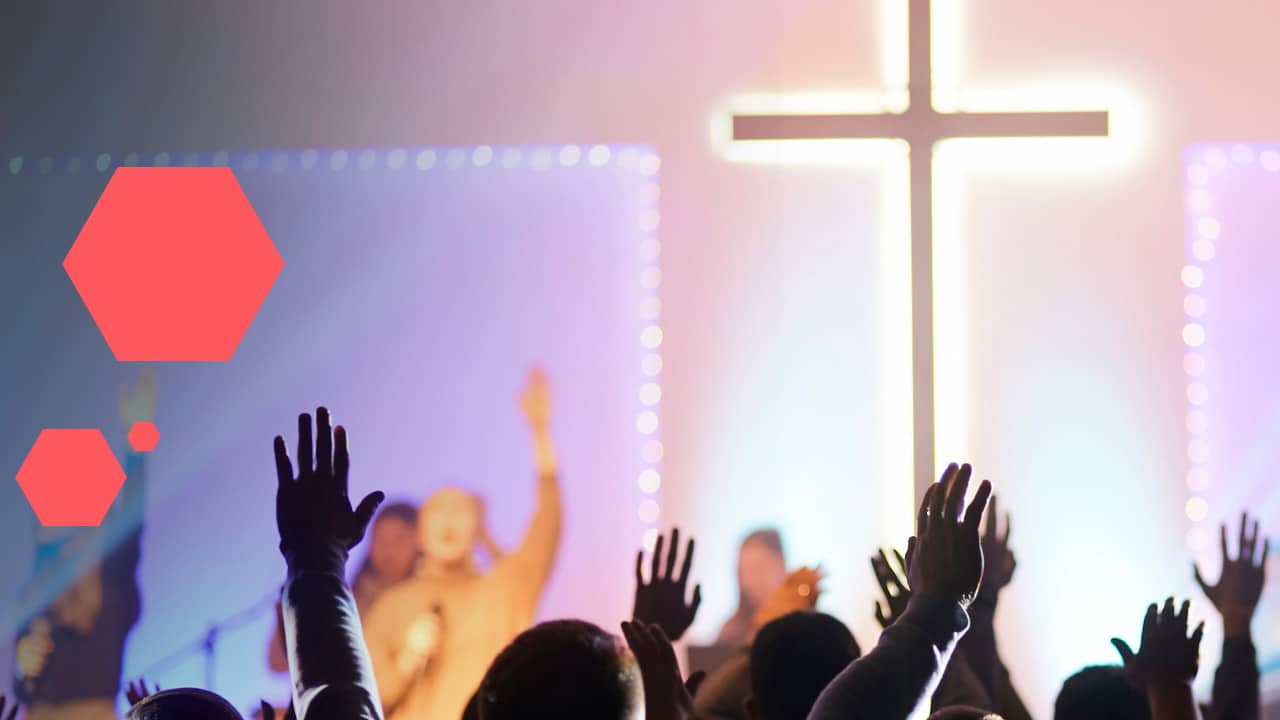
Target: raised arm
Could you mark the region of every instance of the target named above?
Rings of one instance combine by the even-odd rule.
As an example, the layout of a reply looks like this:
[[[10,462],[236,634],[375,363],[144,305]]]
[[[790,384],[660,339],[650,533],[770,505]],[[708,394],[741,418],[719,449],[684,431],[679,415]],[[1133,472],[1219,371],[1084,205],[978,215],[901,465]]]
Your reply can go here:
[[[295,711],[301,720],[382,720],[382,709],[354,600],[345,580],[345,566],[349,550],[362,540],[374,512],[385,496],[379,491],[365,497],[353,511],[348,495],[349,456],[345,431],[341,426],[331,431],[328,410],[317,409],[314,453],[311,416],[304,414],[299,417],[296,477],[282,437],[276,436],[274,444],[278,484],[276,510],[281,549],[289,570],[283,594],[283,616]]]
[[[991,700],[990,708],[1007,720],[1030,720],[1029,712],[1011,681],[1009,674],[999,655],[994,622],[998,599],[1002,590],[1011,582],[1017,563],[1010,545],[1011,517],[1007,512],[1004,517],[1004,531],[1000,532],[1000,516],[998,510],[998,498],[992,495],[982,542],[984,558],[984,572],[982,585],[974,602],[969,609],[971,628],[959,645],[958,651],[980,680]]]
[[[910,538],[905,560],[913,593],[902,616],[885,629],[874,649],[850,665],[823,691],[809,716],[810,720],[904,720],[920,709],[925,709],[956,644],[969,625],[966,609],[979,588],[983,566],[979,532],[982,514],[991,491],[990,483],[983,481],[966,511],[964,501],[972,472],[969,466],[949,465],[939,482],[928,488],[917,517],[917,535]]]
[[[1217,583],[1211,586],[1204,579],[1198,567],[1193,565],[1194,579],[1221,616],[1224,630],[1221,662],[1214,676],[1212,702],[1207,713],[1210,720],[1257,720],[1260,715],[1260,686],[1255,647],[1251,635],[1251,623],[1265,583],[1265,567],[1268,551],[1268,542],[1262,539],[1260,554],[1258,547],[1260,538],[1259,523],[1255,518],[1249,533],[1249,516],[1245,512],[1241,518],[1237,556],[1233,558],[1229,555],[1226,524],[1221,526],[1222,571]]]
[[[901,553],[894,548],[892,560],[883,548],[870,558],[873,571],[884,597],[883,605],[878,599],[875,603],[875,615],[882,628],[887,628],[904,614],[911,598],[911,593],[907,580],[906,562]],[[963,653],[959,651],[953,654],[933,696],[932,706],[939,709],[952,706],[993,707],[993,701],[974,669],[969,665]],[[972,625],[961,642],[961,647],[975,631]],[[983,588],[987,584],[984,571]]]
[[[520,407],[529,427],[532,441],[534,466],[537,477],[537,496],[535,512],[517,549],[500,561],[513,568],[529,582],[539,587],[545,582],[551,571],[559,541],[562,517],[561,496],[558,479],[558,461],[550,427],[551,417],[551,385],[544,371],[536,368],[530,371],[526,387],[519,400]]]
[[[125,458],[126,480],[99,529],[106,544],[106,551],[102,562],[105,602],[113,614],[121,615],[108,621],[125,628],[131,627],[140,612],[140,594],[136,580],[136,570],[140,559],[143,524],[148,480],[146,454],[129,446]],[[143,371],[136,386],[131,389],[122,385],[119,389],[119,417],[124,431],[127,435],[136,423],[154,422],[156,403],[156,374],[150,369]]]

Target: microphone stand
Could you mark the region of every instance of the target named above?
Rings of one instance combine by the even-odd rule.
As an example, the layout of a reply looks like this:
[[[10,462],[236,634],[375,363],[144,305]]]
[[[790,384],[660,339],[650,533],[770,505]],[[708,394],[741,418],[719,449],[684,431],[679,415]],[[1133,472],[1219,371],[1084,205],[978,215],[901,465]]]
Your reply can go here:
[[[148,666],[140,676],[154,680],[157,673],[162,675],[193,656],[202,655],[204,663],[205,689],[216,693],[215,683],[216,647],[222,634],[248,624],[269,609],[273,608],[279,597],[279,591],[273,591],[242,610],[219,621],[212,622],[199,638],[177,649]]]

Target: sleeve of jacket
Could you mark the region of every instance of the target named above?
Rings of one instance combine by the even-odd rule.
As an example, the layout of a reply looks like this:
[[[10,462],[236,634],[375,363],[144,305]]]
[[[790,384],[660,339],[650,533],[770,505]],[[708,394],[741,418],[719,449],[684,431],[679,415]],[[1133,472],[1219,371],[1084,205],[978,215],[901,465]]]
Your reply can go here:
[[[283,593],[283,615],[295,710],[299,720],[382,720],[381,705],[354,600],[343,576],[346,554],[342,548],[306,548],[286,553],[290,572]]]
[[[905,720],[918,708],[926,708],[955,647],[968,626],[968,617],[961,605],[950,599],[918,594],[912,598],[904,615],[883,632],[875,647],[863,657],[853,662],[823,690],[809,716],[809,720]]]
[[[974,668],[970,665],[964,652],[958,651],[953,653],[942,675],[932,699],[932,707],[935,711],[942,708],[953,706],[964,706],[990,709],[994,709],[994,700],[987,692]]]
[[[1211,704],[1206,715],[1209,720],[1257,720],[1260,716],[1260,680],[1255,648],[1250,636],[1224,638],[1221,662],[1214,675]]]

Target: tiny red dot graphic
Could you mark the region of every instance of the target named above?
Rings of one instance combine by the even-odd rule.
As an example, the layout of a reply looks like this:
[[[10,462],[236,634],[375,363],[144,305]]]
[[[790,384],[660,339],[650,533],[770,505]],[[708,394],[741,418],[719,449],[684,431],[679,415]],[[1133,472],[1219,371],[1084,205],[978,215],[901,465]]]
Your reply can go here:
[[[128,440],[132,449],[139,453],[148,453],[154,450],[160,439],[160,434],[154,423],[147,421],[140,421],[133,424],[128,433]]]
[[[125,481],[125,474],[100,429],[44,429],[40,433],[17,473],[16,480],[43,526],[99,526]]]
[[[116,169],[62,264],[117,360],[153,362],[229,361],[284,265],[281,258],[231,170],[225,167],[123,167]]]

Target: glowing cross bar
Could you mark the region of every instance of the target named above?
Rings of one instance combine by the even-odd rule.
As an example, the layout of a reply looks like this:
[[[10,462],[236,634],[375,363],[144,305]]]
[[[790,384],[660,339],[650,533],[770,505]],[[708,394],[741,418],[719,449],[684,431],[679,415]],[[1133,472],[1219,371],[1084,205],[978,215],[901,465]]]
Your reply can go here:
[[[917,496],[936,478],[935,455],[933,312],[933,184],[932,149],[939,140],[958,138],[1073,137],[1109,135],[1109,114],[1105,111],[1075,112],[1001,112],[991,113],[937,112],[933,104],[931,13],[930,0],[910,0],[908,37],[909,59],[909,104],[905,112],[893,114],[759,115],[734,115],[732,136],[735,141],[822,139],[904,139],[910,147],[912,318],[913,451]],[[927,148],[929,152],[915,152],[919,148]]]

